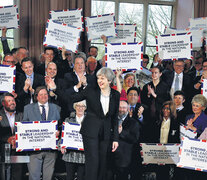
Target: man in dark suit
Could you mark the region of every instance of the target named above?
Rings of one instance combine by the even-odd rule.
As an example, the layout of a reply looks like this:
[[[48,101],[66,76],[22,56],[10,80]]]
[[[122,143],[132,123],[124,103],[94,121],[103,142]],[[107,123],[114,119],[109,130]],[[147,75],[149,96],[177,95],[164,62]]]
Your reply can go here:
[[[37,73],[43,75],[41,76],[45,76],[46,74],[46,68],[49,62],[52,62],[54,58],[54,49],[51,47],[45,47],[44,50],[44,54],[43,54],[45,61],[37,66],[36,69],[35,73],[36,71]]]
[[[128,112],[129,110],[129,106],[127,102],[125,101],[120,101],[119,110],[119,117],[118,115],[119,123],[119,146],[115,152],[114,153],[114,159],[115,165],[116,171],[115,169],[116,179],[119,180],[128,180],[128,176],[130,173],[129,168],[133,158],[133,149],[137,147],[136,146],[139,140],[139,124],[136,119],[131,118]]]
[[[164,73],[162,77],[164,81],[168,86],[170,90],[170,94],[172,99],[174,94],[177,90],[182,90],[184,93],[186,97],[186,100],[184,106],[189,107],[190,107],[190,103],[192,98],[192,81],[189,75],[183,73],[184,69],[184,65],[185,65],[183,60],[176,60],[173,65],[174,71],[170,73]]]
[[[24,110],[23,121],[46,121],[59,120],[60,118],[60,108],[56,105],[52,103],[48,103],[48,93],[46,87],[42,86],[41,86],[36,89],[35,96],[37,103],[29,104],[24,107]],[[38,152],[35,152],[30,154],[30,163],[28,163],[29,175],[29,179],[32,180],[39,180],[41,175],[41,171],[42,171],[43,177],[42,179],[47,180],[51,180],[53,175],[56,157],[56,153],[52,151],[42,151]]]
[[[22,61],[22,69],[24,72],[24,74],[19,75],[16,80],[16,84],[17,102],[17,108],[21,113],[23,110],[24,106],[33,102],[34,100],[34,92],[37,87],[45,85],[45,81],[43,76],[38,74],[34,73],[34,66],[33,61],[29,58],[24,58]]]
[[[84,57],[79,55],[77,55],[74,60],[74,71],[70,73],[66,73],[64,77],[64,84],[65,94],[66,96],[70,95],[75,92],[81,91],[87,86],[85,85],[93,86],[93,87],[97,86],[96,78],[97,77],[86,74],[85,61]],[[68,102],[68,111],[71,112],[73,108],[72,107],[72,103],[70,102]],[[58,93],[60,94],[59,91]]]
[[[65,102],[65,98],[63,94],[63,80],[59,78],[57,78],[57,75],[58,71],[56,63],[52,62],[49,62],[46,69],[45,83],[48,91],[49,91],[49,102],[59,105],[61,108],[61,120],[63,120],[67,117],[70,115],[67,112],[67,105]]]
[[[144,110],[146,107],[144,108],[142,104],[138,103],[139,91],[140,90],[136,87],[132,87],[127,90],[127,100],[129,104],[130,110],[129,112],[130,116],[138,122],[140,126],[140,131],[139,142],[145,142],[146,135],[144,134],[146,126],[146,119],[148,119],[147,116],[146,111]],[[131,179],[134,180],[141,178],[142,170],[140,151],[140,149],[138,148],[134,148],[133,151],[133,159],[131,165]],[[138,141],[136,146],[139,147],[139,144]]]
[[[1,147],[2,153],[1,151],[1,156],[3,156],[5,144],[8,143],[10,144],[12,149],[11,154],[15,155],[15,132],[14,128],[15,126],[15,122],[23,120],[22,119],[22,113],[20,113],[16,112],[16,105],[15,100],[13,95],[9,93],[4,93],[1,98],[1,102],[3,106],[3,107],[0,111],[0,141]],[[12,165],[7,167],[7,173],[6,171],[7,177],[8,180],[10,176],[10,172],[9,172],[11,169],[11,180],[22,180],[22,165],[20,164],[12,164]],[[0,179],[4,179],[4,177],[0,177]]]
[[[14,66],[15,64],[15,60],[11,53],[7,53],[9,54],[5,54],[3,58],[2,64],[5,65]],[[12,92],[12,93],[16,99],[17,94],[16,96],[16,93]],[[18,74],[20,73],[16,72],[16,77],[20,75]],[[0,101],[0,110],[2,107],[2,105]],[[0,96],[4,94],[2,93],[0,93]]]

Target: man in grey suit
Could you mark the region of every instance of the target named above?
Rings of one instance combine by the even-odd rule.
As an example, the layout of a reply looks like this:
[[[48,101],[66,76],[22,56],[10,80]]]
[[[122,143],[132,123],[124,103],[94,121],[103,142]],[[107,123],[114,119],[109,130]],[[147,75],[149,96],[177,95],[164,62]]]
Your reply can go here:
[[[2,155],[3,155],[4,149],[6,143],[8,143],[10,144],[12,149],[11,154],[15,155],[15,132],[14,128],[15,126],[15,122],[23,120],[22,119],[22,113],[20,113],[16,112],[16,103],[14,97],[11,93],[4,93],[1,98],[1,102],[3,106],[3,107],[0,111],[0,139],[1,149],[3,152],[0,153]],[[22,180],[22,165],[20,164],[12,164],[11,166],[7,166],[6,172],[7,178],[8,179],[10,180],[10,176],[11,176],[11,180]],[[5,178],[0,176],[0,179],[4,179]]]
[[[41,87],[37,87],[35,94],[35,98],[37,101],[37,103],[29,104],[24,107],[24,110],[23,121],[46,121],[59,120],[60,118],[60,108],[56,105],[52,103],[48,103],[48,94],[47,90],[45,86],[39,86]],[[34,152],[30,154],[30,163],[28,163],[29,175],[29,180],[40,180],[41,174],[41,170],[42,172],[42,179],[45,180],[51,180],[53,175],[56,157],[56,153],[53,151],[37,151],[39,152]],[[60,134],[55,134],[58,135]]]

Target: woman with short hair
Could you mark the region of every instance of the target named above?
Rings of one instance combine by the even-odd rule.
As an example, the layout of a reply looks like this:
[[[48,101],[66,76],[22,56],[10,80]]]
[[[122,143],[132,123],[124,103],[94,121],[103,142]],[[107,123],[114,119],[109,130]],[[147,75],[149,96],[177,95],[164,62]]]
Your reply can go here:
[[[84,180],[85,170],[85,156],[83,151],[71,150],[66,150],[65,148],[61,148],[61,151],[63,155],[62,159],[65,161],[67,175],[66,179],[69,180],[74,180],[75,176],[76,171],[77,173],[77,180]],[[65,119],[65,122],[74,123],[81,125],[83,121],[85,116],[86,104],[85,100],[83,101],[82,101],[74,103],[73,107],[75,110],[75,112],[72,112],[70,116],[70,117]]]
[[[118,144],[118,120],[119,104],[120,94],[115,90],[110,88],[110,86],[113,81],[115,77],[113,71],[109,68],[103,67],[96,73],[97,79],[98,87],[92,88],[88,86],[80,92],[71,95],[73,101],[75,102],[83,100],[86,100],[87,106],[87,113],[82,125],[80,132],[82,134],[85,153],[85,160],[86,180],[106,180],[107,158],[108,152],[112,151],[113,152],[117,150]],[[112,143],[112,148],[110,148]]]
[[[186,117],[186,121],[187,129],[190,129],[197,132],[198,136],[202,133],[207,126],[207,116],[204,112],[205,109],[207,105],[207,100],[203,95],[199,94],[194,96],[191,102],[192,104],[192,110],[194,114],[189,115]]]

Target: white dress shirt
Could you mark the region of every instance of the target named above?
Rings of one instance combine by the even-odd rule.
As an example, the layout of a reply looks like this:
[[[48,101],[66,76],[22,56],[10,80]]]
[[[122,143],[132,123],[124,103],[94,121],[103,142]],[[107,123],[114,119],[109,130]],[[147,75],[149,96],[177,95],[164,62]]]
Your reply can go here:
[[[101,94],[101,98],[100,99],[102,107],[104,114],[105,115],[106,115],[109,109],[109,100],[110,100],[109,96],[105,96]]]
[[[10,113],[6,111],[5,112],[5,113],[9,122],[9,123],[12,133],[13,134],[15,122],[15,113],[17,112],[12,113],[12,115],[10,115]]]
[[[175,82],[177,74],[178,73],[174,72],[174,77],[170,92],[172,98],[173,98],[175,91],[174,92],[175,88]],[[183,73],[179,73],[181,74],[178,74],[179,82],[179,90],[182,90],[183,80]]]
[[[48,118],[49,106],[48,102],[44,104],[42,104],[38,102],[39,110],[40,110],[40,114],[42,114],[42,109],[41,105],[44,105],[46,114],[46,121]]]

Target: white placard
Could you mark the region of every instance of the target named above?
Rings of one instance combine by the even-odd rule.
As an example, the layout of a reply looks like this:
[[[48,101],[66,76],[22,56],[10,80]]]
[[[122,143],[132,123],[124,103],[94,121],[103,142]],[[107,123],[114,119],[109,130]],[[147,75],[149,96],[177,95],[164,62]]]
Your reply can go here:
[[[86,17],[85,20],[86,27],[88,39],[89,41],[93,40],[100,39],[102,35],[104,35],[109,38],[110,37],[115,37],[117,34],[116,30],[116,26],[115,17],[113,13],[111,14],[100,15],[96,16]]]
[[[136,24],[117,24],[116,27],[117,32],[117,36],[116,37],[108,38],[108,43],[135,43],[136,41],[136,31],[137,27]]]
[[[57,121],[36,121],[32,122],[17,122],[15,123],[16,129],[16,134],[15,132],[16,138],[16,150],[17,152],[26,151],[35,151],[44,150],[57,149],[57,145],[58,139],[56,136],[57,128]]]
[[[191,28],[200,28],[207,29],[207,17],[201,17],[199,18],[190,18],[189,21],[190,25],[188,26]]]
[[[5,6],[0,8],[0,28],[6,27],[7,28],[18,28],[19,26],[19,19],[18,8],[15,4],[14,6]]]
[[[143,58],[143,44],[141,43],[111,43],[113,44],[107,43],[105,46],[106,66],[112,69],[113,70],[117,70],[115,69],[120,68],[124,70],[138,70],[142,69],[141,64],[141,62]]]
[[[81,29],[67,25],[59,24],[61,23],[53,22],[52,20],[48,20],[46,29],[45,34],[43,45],[57,48],[61,49],[64,46],[69,51],[77,52],[78,46],[78,45],[80,42],[80,37]]]
[[[59,11],[50,11],[50,16],[51,20],[56,21],[60,23],[66,24],[72,26],[83,29],[83,23],[82,8],[78,8],[80,9],[68,10],[70,9]]]
[[[166,27],[164,35],[165,34],[174,34],[183,33],[187,33],[191,32],[192,36],[192,48],[195,50],[199,50],[201,48],[203,39],[203,31],[205,31],[201,28],[199,29],[193,28],[189,29],[191,28],[183,29],[175,29],[167,27]]]
[[[15,91],[15,81],[16,71],[16,67],[14,66],[4,65],[0,65],[0,92],[2,93],[6,92],[10,92],[10,93],[14,91]]]
[[[180,149],[180,157],[179,161],[177,165],[179,167],[191,169],[201,171],[206,171],[207,169],[207,145],[206,140],[202,140],[194,139],[183,138]]]
[[[160,165],[169,164],[177,164],[179,157],[179,144],[152,144],[140,143],[141,148],[142,146],[141,155],[143,159],[143,164],[156,164]]]
[[[192,38],[191,33],[182,33],[180,34],[168,34],[164,35],[156,36],[156,45],[157,43],[156,49],[159,54],[159,57],[163,60],[167,60],[188,59],[192,59]]]
[[[67,122],[64,122],[63,124],[63,128],[61,140],[61,147],[67,148],[68,149],[81,150],[85,149],[83,147],[82,135],[79,133],[80,129],[80,124],[71,123]]]
[[[203,94],[207,99],[207,79],[203,79],[201,86],[201,94]]]
[[[198,133],[189,129],[185,129],[187,128],[183,125],[180,125],[180,137],[182,140],[182,137],[192,138],[196,138],[197,134]]]

